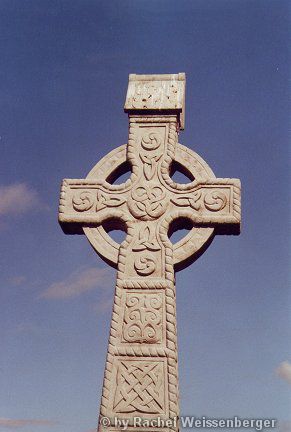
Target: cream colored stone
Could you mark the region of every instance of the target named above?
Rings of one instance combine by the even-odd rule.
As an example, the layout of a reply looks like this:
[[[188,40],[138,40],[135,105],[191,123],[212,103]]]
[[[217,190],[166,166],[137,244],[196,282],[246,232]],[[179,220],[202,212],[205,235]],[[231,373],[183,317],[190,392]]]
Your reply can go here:
[[[84,233],[97,253],[106,261],[118,269],[114,302],[100,413],[100,421],[105,417],[112,419],[112,431],[115,427],[114,418],[129,419],[132,425],[133,418],[138,416],[148,419],[160,418],[164,420],[174,419],[179,416],[176,323],[175,284],[174,269],[179,270],[188,265],[206,249],[215,234],[239,234],[240,224],[240,180],[216,177],[206,163],[194,152],[178,143],[178,137],[184,105],[185,74],[173,75],[130,75],[125,108],[129,115],[129,143],[114,150],[97,163],[85,179],[67,179],[62,182],[59,212],[59,221],[65,233],[72,234]],[[168,237],[169,226],[173,223],[177,228],[183,219],[187,219],[195,225],[188,235],[173,246]],[[195,180],[186,184],[179,184],[173,181],[169,174],[172,163],[181,165],[185,173]],[[127,233],[125,241],[119,245],[111,239],[102,226],[105,221],[109,227],[126,227]],[[122,170],[125,162],[130,164],[132,172],[130,179],[121,185],[110,184],[107,180],[115,173]],[[170,429],[166,427],[158,430]]]
[[[124,109],[128,113],[140,110],[141,111],[151,111],[155,112],[166,111],[171,114],[179,113],[178,120],[180,123],[180,129],[184,129],[185,124],[185,90],[186,80],[184,72],[177,74],[151,75],[145,75],[129,74],[129,82]]]

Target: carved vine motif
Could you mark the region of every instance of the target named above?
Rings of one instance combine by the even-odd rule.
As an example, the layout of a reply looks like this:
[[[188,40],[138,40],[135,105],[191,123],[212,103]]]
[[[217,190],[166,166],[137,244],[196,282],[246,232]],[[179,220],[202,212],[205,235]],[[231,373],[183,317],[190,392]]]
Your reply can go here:
[[[156,264],[155,260],[154,255],[148,253],[137,257],[134,262],[134,267],[137,273],[142,276],[148,276],[152,274],[155,270],[156,268]]]
[[[187,196],[181,196],[170,199],[173,203],[180,207],[185,207],[189,206],[197,211],[201,209],[203,204],[207,210],[214,212],[220,211],[226,206],[227,202],[227,198],[226,194],[218,190],[210,191],[202,198],[202,192],[203,191],[199,190]]]
[[[156,361],[124,360],[120,362],[117,373],[117,385],[114,397],[113,407],[115,412],[120,413],[138,413],[161,414],[164,412],[165,401],[164,390],[164,365],[162,361]]]
[[[104,194],[100,191],[94,193],[93,191],[76,191],[72,199],[72,205],[75,210],[79,212],[89,211],[94,205],[96,212],[104,208],[109,207],[118,207],[123,204],[126,200],[118,195],[114,196]]]
[[[144,186],[140,186],[132,190],[131,195],[131,199],[128,203],[129,209],[134,216],[141,219],[146,220],[155,219],[161,216],[165,211],[167,206],[166,195],[165,191],[159,186],[154,186],[150,188],[145,188]]]
[[[144,294],[134,293],[132,294],[127,294],[125,309],[123,331],[123,339],[128,342],[143,343],[156,343],[161,342],[162,332],[162,299],[160,293],[148,294],[150,293]]]

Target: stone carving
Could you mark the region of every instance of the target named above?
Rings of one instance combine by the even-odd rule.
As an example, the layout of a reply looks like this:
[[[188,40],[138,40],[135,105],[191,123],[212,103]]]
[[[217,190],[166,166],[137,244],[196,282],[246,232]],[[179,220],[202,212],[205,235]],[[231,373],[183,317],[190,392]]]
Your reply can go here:
[[[222,192],[218,190],[216,191],[211,191],[206,194],[204,198],[204,202],[206,209],[207,209],[211,211],[219,211],[223,209],[226,205],[227,201],[227,199],[226,195]]]
[[[125,199],[123,197],[111,195],[108,195],[99,191],[98,190],[97,198],[96,211],[102,210],[104,208],[108,207],[115,208],[120,206],[125,203]]]
[[[163,314],[162,309],[163,301],[160,293],[135,293],[127,293],[124,316],[123,333],[123,340],[128,342],[137,343],[148,343],[152,344],[161,342],[162,334],[162,324]]]
[[[197,211],[201,208],[201,198],[202,194],[201,190],[200,190],[193,192],[192,196],[180,196],[172,198],[172,202],[178,206],[181,207],[185,207],[189,206],[193,209]]]
[[[146,154],[140,154],[140,157],[143,163],[144,163],[143,168],[143,172],[146,179],[147,180],[151,180],[155,175],[157,171],[157,166],[158,166],[157,162],[158,162],[162,155],[155,155],[149,156]]]
[[[154,257],[152,254],[146,253],[148,254],[144,254],[141,256],[136,257],[134,263],[134,267],[136,271],[139,275],[148,276],[152,274],[155,270],[156,269],[156,265]]]
[[[162,142],[162,137],[156,132],[148,132],[142,137],[141,144],[142,148],[149,151],[155,150],[159,148]]]
[[[184,195],[172,198],[173,203],[180,207],[185,207],[189,206],[194,210],[198,211],[204,207],[206,209],[213,212],[218,212],[224,209],[226,205],[229,200],[227,196],[227,191],[225,192],[218,189],[210,190],[203,194],[203,189],[195,191],[190,195]]]
[[[92,209],[96,212],[103,209],[107,207],[117,207],[125,203],[125,199],[119,196],[111,196],[106,194],[99,191],[93,193],[93,191],[85,191],[79,190],[73,195],[72,199],[72,203],[73,209],[79,212],[84,212]]]
[[[165,401],[164,390],[164,364],[160,361],[123,360],[121,360],[117,372],[117,383],[114,398],[114,403],[113,408],[116,413],[155,414],[162,414],[165,408],[164,405]]]
[[[152,128],[146,129],[141,138],[141,150],[139,155],[141,160],[143,163],[143,173],[146,180],[148,181],[154,178],[157,173],[158,166],[158,162],[161,158],[163,154],[163,146],[160,145],[164,142],[164,136],[165,129],[162,135],[160,131],[153,132]]]
[[[166,418],[179,417],[176,326],[175,281],[174,269],[179,270],[188,265],[208,245],[215,234],[239,234],[240,224],[240,183],[238,179],[216,178],[210,168],[197,154],[178,143],[178,132],[184,125],[184,99],[185,77],[183,73],[178,75],[130,76],[125,108],[129,115],[129,143],[112,151],[93,168],[86,179],[67,179],[62,182],[59,212],[59,221],[65,233],[84,233],[94,248],[104,259],[118,270],[100,412],[101,417],[144,415],[150,418],[160,415]],[[193,222],[193,228],[185,238],[173,246],[168,237],[169,226],[174,222],[178,227],[182,218]],[[108,236],[102,225],[104,221],[125,224],[128,232],[125,239],[120,246]],[[179,163],[194,180],[186,184],[179,184],[172,180],[169,174],[172,161]],[[105,181],[126,162],[131,166],[131,178],[119,186]]]
[[[94,204],[95,200],[92,192],[88,191],[80,191],[76,192],[72,199],[73,208],[77,211],[80,212],[86,211],[92,208]]]
[[[176,83],[172,83],[170,82],[162,87],[158,83],[152,82],[145,82],[142,84],[135,84],[134,93],[131,103],[133,108],[138,109],[151,109],[158,108],[161,106],[168,108],[172,107],[173,105],[177,103],[177,99],[178,87]]]
[[[155,79],[154,76],[130,75],[129,84],[125,105],[125,110],[150,110],[157,109],[161,110],[182,109],[183,106],[185,74],[179,74],[177,75],[161,75],[159,79]]]
[[[132,213],[132,215],[143,220],[151,220],[156,219],[162,215],[166,211],[167,203],[166,194],[160,185],[155,184],[147,188],[144,186],[139,186],[132,190],[130,199],[128,203],[130,212]]]
[[[151,225],[146,225],[140,229],[138,239],[132,249],[134,251],[141,251],[147,249],[151,251],[157,251],[161,249],[159,244],[157,242],[157,238],[156,233]]]

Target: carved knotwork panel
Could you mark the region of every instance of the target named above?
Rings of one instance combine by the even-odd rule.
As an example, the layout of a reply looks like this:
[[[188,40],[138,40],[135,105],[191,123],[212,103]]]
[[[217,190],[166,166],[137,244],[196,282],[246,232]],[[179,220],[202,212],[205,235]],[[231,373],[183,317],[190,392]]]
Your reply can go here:
[[[182,194],[174,196],[171,200],[173,203],[179,207],[191,207],[194,211],[207,213],[208,212],[212,213],[217,212],[221,214],[228,214],[230,211],[231,191],[231,187],[217,186],[210,186],[208,187],[202,187],[189,194],[182,195]]]
[[[138,225],[136,224],[134,229],[135,231],[133,238],[126,252],[125,277],[133,278],[138,276],[153,277],[162,277],[163,275],[164,264],[163,260],[164,256],[164,250],[158,238],[157,234],[158,226],[156,226],[155,222],[144,222],[140,221]]]
[[[104,209],[118,209],[126,203],[127,197],[127,190],[117,191],[108,189],[100,186],[100,182],[83,179],[85,180],[71,179],[67,179],[63,181],[61,190],[60,209],[60,215],[62,215],[70,221],[81,222],[86,222],[88,218],[94,220],[94,216],[97,216],[100,211]]]
[[[127,292],[126,295],[124,309],[124,314],[122,328],[122,342],[139,343],[152,344],[161,343],[163,339],[163,331],[165,328],[164,293],[160,291],[146,291],[142,290],[138,292]]]
[[[112,194],[110,195],[100,190],[91,191],[89,190],[77,190],[73,192],[72,199],[72,208],[78,212],[85,212],[89,210],[96,212],[103,209],[108,207],[111,208],[115,208],[120,206],[125,203],[126,199],[124,197]]]
[[[141,161],[143,166],[142,169],[144,178],[148,181],[152,179],[157,176],[158,165],[162,157],[165,153],[166,147],[166,140],[167,128],[165,125],[145,126],[139,125],[137,141],[139,145],[137,149]]]
[[[169,202],[169,198],[168,198],[165,190],[161,187],[159,183],[151,183],[150,186],[143,185],[139,185],[132,189],[130,198],[128,201],[128,206],[130,211],[133,216],[139,219],[144,220],[152,220],[156,219],[165,213]]]
[[[153,220],[158,218],[164,214],[167,208],[169,201],[165,188],[161,184],[158,177],[159,167],[166,152],[166,141],[168,126],[164,124],[157,124],[153,126],[138,124],[135,138],[136,146],[136,152],[140,165],[140,170],[141,174],[137,182],[132,188],[128,201],[128,207],[131,214],[136,218],[143,220]]]
[[[139,359],[125,358],[127,359],[117,358],[116,382],[113,387],[115,390],[113,396],[113,413],[124,414],[134,414],[138,415],[145,414],[155,415],[159,414],[161,415],[166,414],[166,396],[165,392],[167,380],[166,373],[166,364],[165,359],[148,359],[150,358]]]

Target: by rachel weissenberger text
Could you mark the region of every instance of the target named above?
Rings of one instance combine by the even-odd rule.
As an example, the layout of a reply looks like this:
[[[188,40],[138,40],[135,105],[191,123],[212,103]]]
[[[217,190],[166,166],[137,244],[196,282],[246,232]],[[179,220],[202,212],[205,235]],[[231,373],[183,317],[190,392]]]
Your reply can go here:
[[[112,418],[106,417],[101,417],[99,421],[101,426],[105,428],[114,427],[122,430],[126,430],[132,427],[153,427],[176,428],[179,422],[180,428],[207,429],[253,429],[256,431],[261,431],[274,428],[277,426],[277,419],[267,419],[241,418],[237,416],[230,418],[211,418],[204,416],[200,417],[190,416],[181,416],[178,421],[177,417],[166,419],[158,417],[151,419],[147,419],[140,417],[133,417],[129,419],[116,417]]]

